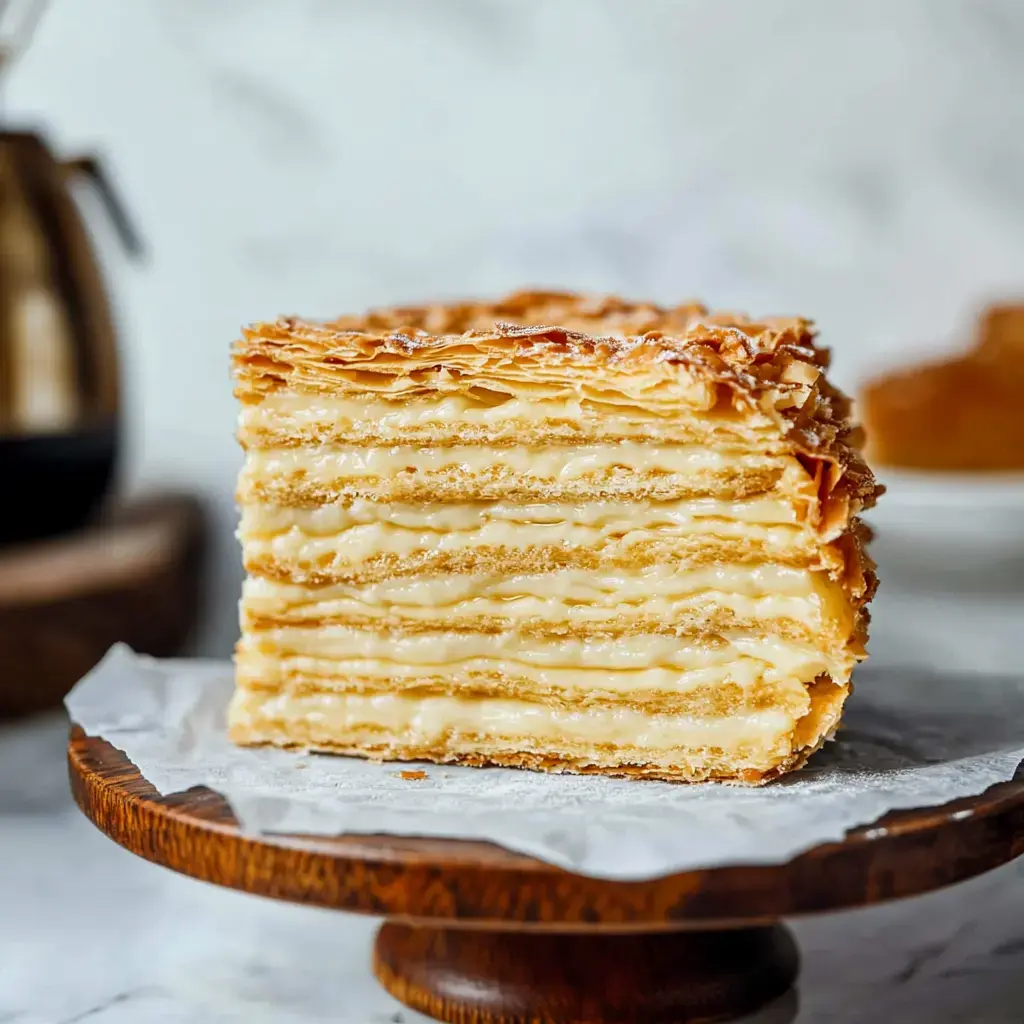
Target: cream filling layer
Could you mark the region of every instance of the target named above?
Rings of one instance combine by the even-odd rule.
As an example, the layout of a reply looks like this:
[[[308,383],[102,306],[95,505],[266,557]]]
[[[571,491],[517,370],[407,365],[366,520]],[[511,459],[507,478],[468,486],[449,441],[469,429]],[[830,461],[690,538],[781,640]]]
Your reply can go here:
[[[611,443],[538,448],[459,445],[444,447],[397,446],[385,447],[345,446],[248,450],[243,469],[243,480],[255,481],[300,475],[311,484],[328,485],[343,481],[454,471],[477,473],[498,469],[530,479],[567,481],[615,470],[643,474],[694,476],[710,473],[784,470],[785,490],[814,496],[813,479],[794,457],[747,452],[729,452],[702,445],[655,445],[628,441]]]
[[[318,680],[329,690],[334,681],[338,690],[351,689],[351,680],[385,681],[392,687],[419,685],[440,676],[454,685],[471,685],[478,679],[492,679],[499,673],[509,680],[524,682],[564,698],[579,699],[598,693],[642,700],[647,695],[686,695],[736,685],[745,691],[757,687],[777,685],[789,689],[809,685],[823,671],[828,658],[811,659],[799,678],[788,677],[766,666],[764,662],[751,658],[739,658],[725,665],[687,671],[663,667],[613,671],[606,669],[578,668],[553,668],[518,662],[497,662],[491,659],[471,659],[448,665],[407,665],[383,660],[318,658],[299,654],[283,655],[252,649],[244,639],[238,653],[239,678],[249,678],[277,688],[287,688],[289,675]],[[835,668],[829,673],[836,682],[846,682],[853,668],[841,672]]]
[[[852,668],[852,659],[844,653],[833,654],[811,645],[776,637],[739,635],[712,642],[658,635],[576,638],[536,638],[511,632],[495,633],[440,631],[414,634],[386,633],[338,625],[313,626],[277,626],[247,635],[243,646],[270,658],[307,659],[328,663],[338,675],[396,678],[411,678],[457,672],[503,673],[570,688],[613,688],[625,693],[632,689],[665,688],[675,691],[720,682],[752,683],[797,680],[809,682],[826,671],[835,679],[844,678]]]
[[[604,572],[570,569],[546,574],[409,577],[362,585],[344,584],[314,587],[280,583],[260,577],[247,577],[242,590],[245,611],[268,617],[299,614],[322,619],[352,615],[378,617],[395,615],[414,620],[445,618],[451,621],[479,616],[498,616],[513,619],[540,619],[550,622],[599,622],[645,614],[670,622],[690,609],[726,608],[742,620],[792,619],[818,630],[826,622],[851,630],[853,615],[842,588],[825,573],[768,564],[748,566],[712,567],[686,570],[664,565],[635,570]]]
[[[285,509],[249,504],[243,508],[239,534],[247,557],[271,558],[281,564],[325,565],[335,561],[352,565],[379,555],[409,556],[417,552],[446,553],[485,547],[520,549],[536,546],[599,549],[612,542],[621,547],[672,539],[703,537],[757,544],[781,556],[790,551],[809,553],[817,544],[817,536],[806,526],[793,524],[797,514],[789,503],[766,500],[761,508],[738,508],[740,515],[761,516],[768,523],[714,516],[714,512],[728,513],[729,502],[711,503],[701,511],[686,507],[697,502],[636,503],[596,502],[576,506],[555,504],[525,505],[431,506],[421,509],[363,501],[352,507],[329,506],[319,509]]]
[[[748,714],[711,718],[682,715],[648,715],[629,709],[588,709],[584,711],[564,711],[520,700],[485,698],[473,699],[446,697],[409,698],[396,695],[365,696],[341,694],[277,695],[271,696],[239,690],[231,704],[230,723],[258,730],[263,722],[278,725],[306,723],[315,736],[344,744],[347,735],[368,728],[385,730],[403,745],[433,745],[464,734],[475,739],[504,740],[513,748],[524,751],[541,744],[556,752],[578,741],[656,751],[710,747],[728,751],[771,748],[789,739],[797,720],[782,710],[766,710]]]
[[[284,419],[300,429],[314,429],[323,424],[361,424],[372,422],[378,432],[426,427],[458,428],[464,425],[488,427],[511,423],[575,422],[598,417],[615,417],[627,423],[641,421],[668,421],[678,418],[679,408],[667,404],[657,408],[644,408],[603,399],[600,395],[587,396],[515,397],[506,392],[477,387],[466,393],[433,398],[396,401],[374,397],[346,397],[284,392],[267,395],[260,403],[243,406],[239,419],[240,429],[279,432]],[[715,389],[701,382],[689,395],[695,411],[702,412],[701,425],[707,424],[708,410],[715,400]],[[742,425],[747,433],[771,431],[775,425],[763,414],[753,413],[743,417]],[[723,424],[736,424],[735,416],[717,416]]]
[[[687,525],[706,519],[758,524],[796,524],[802,520],[793,502],[767,496],[733,500],[696,498],[667,501],[638,500],[634,501],[599,500],[576,502],[515,502],[505,501],[425,504],[383,503],[357,499],[342,505],[332,505],[315,508],[291,508],[261,503],[245,505],[242,510],[241,531],[251,536],[281,533],[296,526],[308,535],[326,536],[354,526],[381,523],[412,530],[450,532],[477,529],[488,523],[508,523],[517,526],[551,526],[565,524],[635,530]]]

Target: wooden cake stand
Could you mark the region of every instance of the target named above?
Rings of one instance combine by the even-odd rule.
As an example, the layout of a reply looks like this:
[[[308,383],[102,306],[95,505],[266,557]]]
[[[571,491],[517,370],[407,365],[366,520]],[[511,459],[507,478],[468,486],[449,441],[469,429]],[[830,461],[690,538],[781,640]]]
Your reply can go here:
[[[735,1019],[782,995],[798,977],[795,941],[778,921],[785,916],[841,909],[927,892],[994,868],[1024,853],[1024,781],[995,786],[985,794],[937,809],[891,814],[873,827],[854,830],[841,842],[818,847],[783,865],[736,867],[693,871],[647,882],[612,882],[583,877],[485,843],[387,837],[242,836],[224,798],[203,787],[162,798],[120,751],[74,727],[69,745],[69,770],[75,799],[86,816],[115,842],[149,860],[208,882],[274,898],[387,917],[377,937],[373,963],[377,978],[398,1000],[431,1017],[460,1024],[606,1024],[612,1022],[681,1024]]]

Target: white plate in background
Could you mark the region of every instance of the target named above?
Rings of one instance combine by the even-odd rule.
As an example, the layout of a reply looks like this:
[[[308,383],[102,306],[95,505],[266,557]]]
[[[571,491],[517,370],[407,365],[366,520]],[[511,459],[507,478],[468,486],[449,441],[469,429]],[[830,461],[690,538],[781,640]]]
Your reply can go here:
[[[972,590],[991,584],[993,590],[1004,590],[1009,583],[1024,585],[1024,474],[966,474],[882,469],[875,474],[887,489],[876,506],[863,516],[877,532],[873,551],[883,569],[891,567],[895,572],[920,570],[929,578],[955,577],[965,583],[973,578]]]
[[[944,670],[1019,674],[1021,642],[1024,637],[1024,474],[1003,475],[897,471],[883,469],[875,473],[888,490],[864,517],[877,532],[870,551],[878,563],[880,589],[872,605],[870,654],[882,663],[922,665]]]

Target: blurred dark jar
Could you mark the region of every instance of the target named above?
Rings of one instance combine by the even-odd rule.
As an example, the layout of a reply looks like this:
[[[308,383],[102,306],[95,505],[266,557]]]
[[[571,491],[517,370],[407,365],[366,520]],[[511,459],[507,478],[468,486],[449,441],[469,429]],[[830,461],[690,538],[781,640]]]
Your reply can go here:
[[[122,208],[99,165],[92,158],[58,161],[39,135],[0,131],[0,544],[51,536],[81,526],[100,505],[112,483],[119,445],[119,379],[116,341],[110,306],[94,249],[70,189],[77,178],[93,185],[128,251],[136,253],[139,245]]]

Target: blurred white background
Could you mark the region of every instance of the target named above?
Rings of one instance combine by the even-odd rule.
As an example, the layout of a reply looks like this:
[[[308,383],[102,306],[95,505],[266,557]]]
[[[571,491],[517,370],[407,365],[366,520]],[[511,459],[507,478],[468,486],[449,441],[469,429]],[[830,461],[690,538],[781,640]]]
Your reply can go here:
[[[381,303],[503,291],[526,283],[619,291],[670,302],[690,297],[754,312],[812,315],[837,351],[836,376],[847,388],[882,367],[956,344],[985,300],[1024,293],[1024,3],[1007,0],[439,0],[54,0],[30,49],[12,73],[5,100],[11,121],[47,125],[59,151],[100,150],[106,157],[151,247],[148,265],[132,269],[104,245],[121,321],[129,419],[125,485],[198,483],[215,509],[218,535],[212,611],[201,647],[226,654],[235,636],[234,606],[240,579],[231,496],[237,464],[226,350],[242,322],[288,312],[325,316]]]

